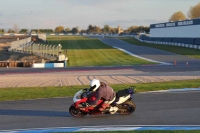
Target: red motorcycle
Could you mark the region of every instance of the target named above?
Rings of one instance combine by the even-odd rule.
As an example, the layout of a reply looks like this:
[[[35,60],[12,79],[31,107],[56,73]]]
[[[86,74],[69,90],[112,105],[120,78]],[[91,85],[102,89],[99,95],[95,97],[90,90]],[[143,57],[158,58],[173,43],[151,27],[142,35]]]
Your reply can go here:
[[[99,100],[97,105],[96,106],[92,106],[88,104],[88,101],[92,95],[96,92],[92,92],[88,89],[83,89],[79,91],[74,95],[73,99],[74,103],[70,106],[69,111],[70,114],[75,117],[83,117],[87,115],[87,114],[91,115],[106,114],[112,114],[113,109],[117,107],[117,111],[113,112],[115,113],[116,112],[120,114],[131,114],[135,111],[136,107],[135,103],[132,101],[134,92],[134,87],[130,87],[130,88],[118,91],[117,93],[116,91],[116,96],[115,100],[111,103],[109,107],[102,111],[99,111],[99,107],[103,104],[104,100]]]

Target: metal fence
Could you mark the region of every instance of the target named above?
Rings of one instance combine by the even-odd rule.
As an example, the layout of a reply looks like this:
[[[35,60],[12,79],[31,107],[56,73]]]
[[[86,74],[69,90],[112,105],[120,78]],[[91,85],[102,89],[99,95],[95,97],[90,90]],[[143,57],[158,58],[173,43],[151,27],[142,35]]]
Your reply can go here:
[[[183,43],[171,42],[160,41],[162,40],[159,41],[159,40],[154,41],[148,40],[139,39],[141,38],[138,36],[134,38],[136,38],[136,39],[142,42],[153,44],[163,45],[167,45],[176,46],[190,48],[196,49],[200,49],[200,45],[190,44]]]
[[[26,52],[32,54],[40,56],[48,59],[57,58],[62,51],[61,52],[62,46],[60,44],[56,46],[56,45],[39,44],[35,44],[35,43],[27,47]]]
[[[31,37],[29,37],[24,39],[23,39],[11,42],[11,46],[9,50],[10,50],[10,51],[14,49],[18,50],[22,50],[22,48],[26,46],[26,45],[31,43]]]
[[[47,59],[49,59],[53,60],[57,59],[59,55],[62,51],[61,52],[62,47],[61,44],[55,45],[39,44],[34,43],[31,41],[31,37],[24,39],[11,42],[11,48],[10,46],[9,51],[22,53],[31,54],[43,57]]]

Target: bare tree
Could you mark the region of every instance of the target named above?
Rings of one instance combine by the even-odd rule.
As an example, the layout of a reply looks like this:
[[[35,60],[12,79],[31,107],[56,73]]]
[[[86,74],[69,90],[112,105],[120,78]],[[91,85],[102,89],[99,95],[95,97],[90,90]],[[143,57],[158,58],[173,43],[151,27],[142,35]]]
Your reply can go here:
[[[14,32],[10,27],[7,32],[8,33],[14,33]]]
[[[188,17],[192,19],[197,18],[199,18],[200,16],[200,1],[198,4],[192,7],[190,7],[190,9],[188,13]]]
[[[15,33],[19,33],[19,28],[17,24],[14,24],[13,29]]]
[[[182,11],[177,11],[179,12],[175,12],[170,18],[169,21],[174,21],[185,20],[186,18],[186,17],[183,13]]]

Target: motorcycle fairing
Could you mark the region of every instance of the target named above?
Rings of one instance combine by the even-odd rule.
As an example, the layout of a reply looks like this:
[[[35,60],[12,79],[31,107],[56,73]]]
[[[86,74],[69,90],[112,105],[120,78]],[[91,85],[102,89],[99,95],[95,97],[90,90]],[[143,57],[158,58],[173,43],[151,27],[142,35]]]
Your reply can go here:
[[[81,90],[79,91],[75,94],[73,98],[73,102],[75,103],[81,100],[81,94],[84,92]]]
[[[116,103],[116,104],[120,104],[126,101],[130,98],[131,98],[131,95],[126,95],[128,96],[119,97],[119,99]]]
[[[114,107],[116,104],[120,104],[126,101],[131,98],[132,98],[133,95],[132,95],[134,92],[135,91],[131,88],[127,88],[129,89],[119,90],[116,94],[116,99],[112,104]]]

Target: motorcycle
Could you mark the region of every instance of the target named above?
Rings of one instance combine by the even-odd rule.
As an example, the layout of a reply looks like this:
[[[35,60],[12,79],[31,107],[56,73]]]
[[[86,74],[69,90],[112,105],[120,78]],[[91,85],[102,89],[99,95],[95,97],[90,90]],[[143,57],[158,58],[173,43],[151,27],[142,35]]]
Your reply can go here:
[[[133,99],[133,95],[135,92],[134,87],[129,87],[129,88],[122,90],[118,90],[120,91],[116,92],[116,96],[115,100],[111,103],[109,107],[105,108],[105,110],[101,111],[98,108],[103,104],[104,100],[99,100],[97,105],[96,106],[92,106],[88,104],[88,101],[91,95],[92,95],[96,92],[91,92],[90,89],[88,89],[86,88],[79,91],[74,95],[73,100],[74,103],[69,107],[69,112],[72,116],[77,117],[83,117],[87,115],[87,114],[91,115],[106,114],[113,114],[112,112],[115,107],[117,107],[117,111],[113,112],[115,113],[116,112],[120,114],[128,115],[133,113],[135,111],[136,107],[136,106],[132,99]]]

